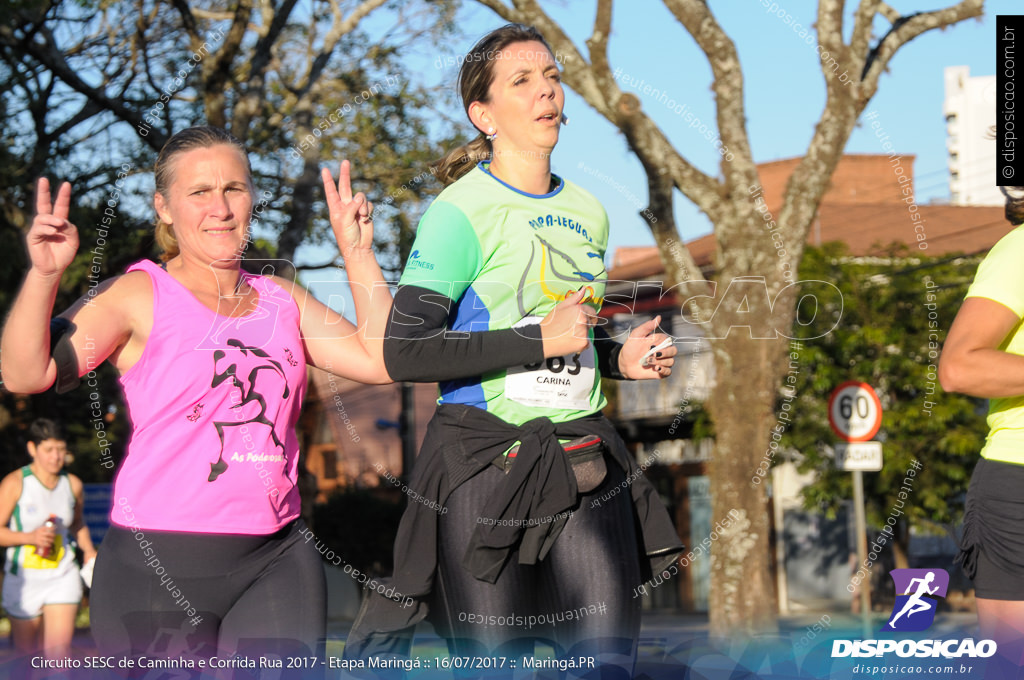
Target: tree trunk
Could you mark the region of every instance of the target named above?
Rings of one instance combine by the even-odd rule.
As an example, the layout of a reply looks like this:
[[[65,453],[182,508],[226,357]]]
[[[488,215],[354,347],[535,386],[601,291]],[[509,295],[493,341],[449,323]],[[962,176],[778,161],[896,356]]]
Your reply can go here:
[[[789,291],[778,299],[785,282],[759,213],[737,210],[715,225],[720,243],[716,260],[717,273],[713,301],[703,307],[716,367],[715,382],[708,405],[716,427],[716,445],[710,472],[713,520],[724,527],[711,547],[710,633],[714,638],[777,631],[777,602],[776,583],[772,568],[771,521],[766,488],[771,478],[765,474],[776,452],[767,445],[777,424],[776,405],[785,370],[791,314],[787,310]]]
[[[765,481],[752,482],[766,450],[759,444],[770,440],[770,431],[773,426],[773,387],[779,379],[766,354],[780,352],[783,345],[780,341],[757,341],[755,347],[742,329],[713,344],[717,366],[729,368],[718,371],[709,405],[717,427],[715,449],[710,475],[713,517],[716,522],[730,521],[728,528],[721,532],[711,548],[710,632],[713,637],[776,631],[777,602],[774,576],[771,569],[770,518]]]

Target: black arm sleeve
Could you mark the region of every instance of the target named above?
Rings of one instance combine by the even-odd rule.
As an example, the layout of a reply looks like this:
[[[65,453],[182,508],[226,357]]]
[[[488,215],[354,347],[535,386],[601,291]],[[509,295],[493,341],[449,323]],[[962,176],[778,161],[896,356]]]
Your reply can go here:
[[[542,362],[544,358],[540,326],[535,324],[519,328],[470,332],[452,331],[447,328],[451,308],[454,303],[449,297],[422,287],[407,285],[399,287],[395,295],[384,343],[384,357],[387,370],[393,380],[427,382],[465,378],[515,366]]]
[[[76,354],[69,338],[76,328],[72,322],[66,319],[58,317],[51,320],[50,325],[50,353],[56,364],[57,374],[54,387],[57,394],[64,394],[78,387],[80,383],[79,367]]]
[[[619,355],[623,345],[611,339],[606,330],[600,326],[595,326],[594,331],[594,344],[597,356],[598,369],[602,376],[618,380],[628,379],[619,371]]]

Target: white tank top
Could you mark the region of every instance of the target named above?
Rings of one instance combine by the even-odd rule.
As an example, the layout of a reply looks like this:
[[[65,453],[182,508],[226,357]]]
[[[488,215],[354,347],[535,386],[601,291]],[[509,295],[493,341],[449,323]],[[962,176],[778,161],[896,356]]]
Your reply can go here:
[[[34,546],[28,545],[7,547],[5,573],[30,578],[47,578],[61,574],[74,566],[74,551],[69,544],[70,537],[68,529],[74,520],[75,499],[67,474],[62,472],[54,489],[46,488],[27,465],[21,468],[22,480],[22,491],[9,523],[9,528],[14,531],[31,532],[43,525],[51,515],[56,516],[55,541],[47,557],[38,555]]]

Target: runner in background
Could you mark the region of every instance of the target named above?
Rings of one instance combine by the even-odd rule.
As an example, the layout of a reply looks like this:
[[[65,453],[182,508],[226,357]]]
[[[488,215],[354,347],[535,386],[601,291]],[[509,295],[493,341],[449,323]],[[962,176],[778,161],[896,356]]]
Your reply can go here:
[[[0,485],[0,545],[7,547],[2,600],[4,609],[10,620],[13,645],[17,651],[26,654],[42,651],[48,658],[62,658],[70,654],[75,618],[84,593],[72,541],[83,551],[85,564],[94,559],[96,552],[83,519],[83,484],[79,478],[63,470],[67,453],[65,437],[57,422],[39,417],[30,425],[27,448],[33,462],[5,476]]]

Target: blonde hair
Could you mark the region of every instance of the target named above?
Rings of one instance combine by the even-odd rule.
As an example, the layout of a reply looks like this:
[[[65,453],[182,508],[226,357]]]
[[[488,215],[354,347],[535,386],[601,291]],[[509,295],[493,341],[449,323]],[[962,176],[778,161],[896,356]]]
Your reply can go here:
[[[183,130],[173,135],[161,149],[154,167],[155,192],[166,197],[170,187],[174,180],[175,157],[193,149],[208,148],[223,144],[236,148],[244,160],[249,174],[249,183],[251,187],[251,166],[246,149],[241,142],[227,131],[213,126],[195,126]],[[171,225],[167,224],[157,215],[154,235],[156,243],[161,250],[160,258],[164,263],[179,255],[179,247]]]
[[[500,54],[510,43],[538,41],[551,52],[551,48],[536,28],[518,23],[511,23],[492,31],[479,40],[465,57],[460,68],[458,80],[459,90],[464,108],[468,115],[469,107],[475,101],[486,103],[490,101],[490,88],[494,78],[495,54]],[[465,144],[454,149],[443,157],[431,164],[431,169],[446,187],[471,170],[479,161],[491,159],[493,152],[491,143],[481,131],[477,137]]]

